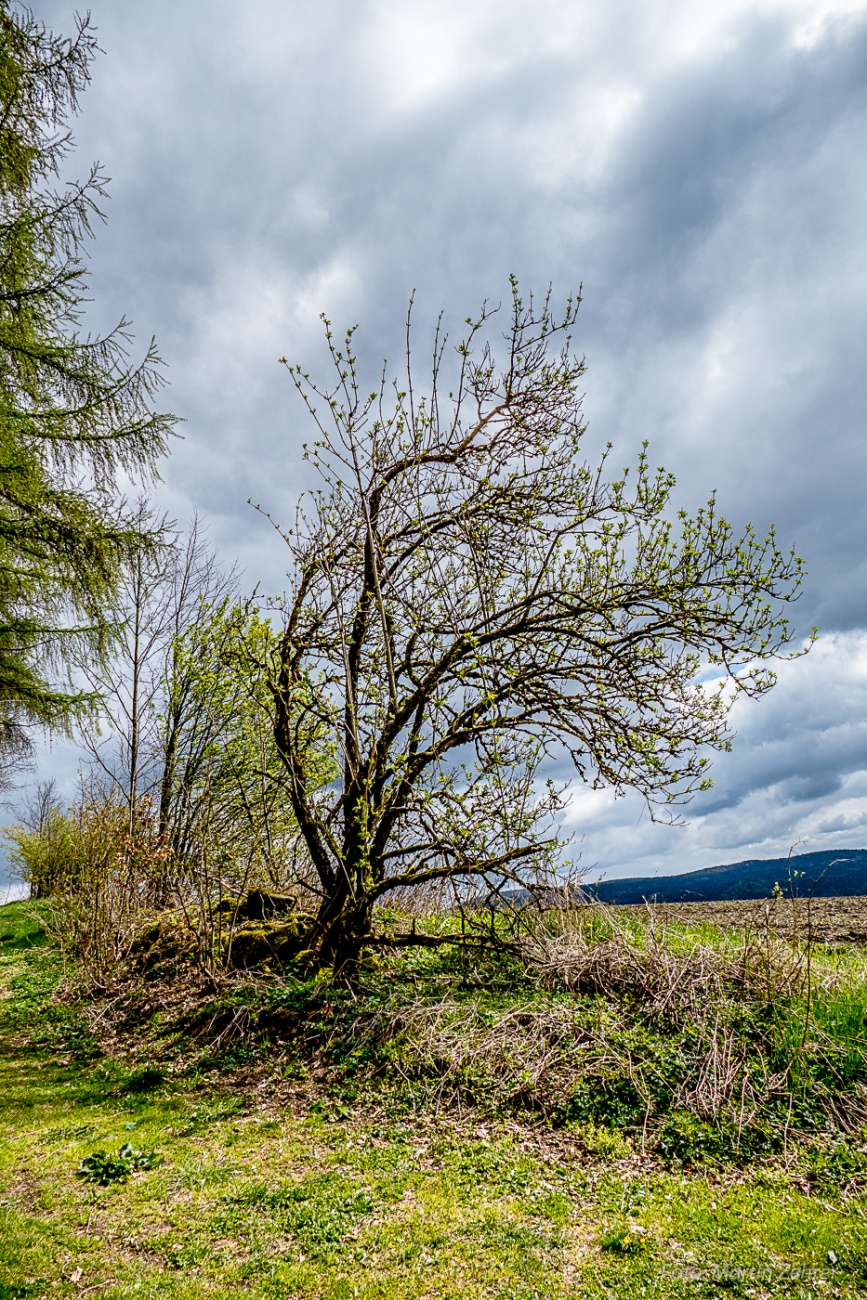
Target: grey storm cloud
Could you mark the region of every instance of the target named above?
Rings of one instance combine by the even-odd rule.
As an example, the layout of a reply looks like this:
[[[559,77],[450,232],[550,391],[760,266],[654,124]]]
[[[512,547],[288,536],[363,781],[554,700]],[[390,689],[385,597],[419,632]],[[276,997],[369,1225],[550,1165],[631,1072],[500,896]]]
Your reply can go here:
[[[383,352],[396,353],[407,296],[416,287],[421,322],[443,307],[457,321],[502,290],[513,269],[527,286],[586,287],[580,343],[588,355],[587,412],[594,446],[610,437],[627,458],[642,438],[679,476],[684,499],[693,505],[715,485],[733,518],[772,521],[807,554],[811,571],[804,614],[829,626],[859,626],[867,610],[844,576],[865,554],[863,409],[865,180],[856,143],[865,126],[867,27],[862,15],[829,22],[809,45],[793,41],[799,10],[748,10],[679,61],[667,52],[679,11],[613,5],[604,21],[583,5],[485,6],[469,27],[454,4],[418,25],[393,23],[387,6],[329,4],[301,16],[265,3],[252,26],[228,4],[97,6],[93,13],[105,48],[78,129],[82,156],[99,155],[114,178],[110,220],[93,252],[99,317],[128,310],[144,330],[155,329],[171,367],[172,401],[190,423],[168,476],[173,506],[188,497],[220,519],[220,542],[247,546],[257,527],[243,507],[248,494],[287,505],[303,479],[297,453],[304,426],[275,358],[285,352],[312,363],[318,312],[362,325],[361,348],[374,368]]]
[[[429,351],[429,329],[440,307],[455,327],[485,299],[499,299],[513,271],[527,288],[585,289],[577,344],[587,355],[588,455],[612,440],[617,464],[631,461],[641,441],[678,477],[678,501],[693,508],[714,488],[732,524],[777,525],[781,540],[805,554],[810,575],[796,613],[798,629],[833,633],[807,660],[783,667],[776,694],[739,716],[735,753],[717,761],[718,784],[682,833],[652,828],[638,805],[575,796],[591,858],[694,865],[740,844],[781,843],[808,819],[815,844],[860,831],[853,803],[867,764],[861,635],[867,623],[867,442],[863,423],[867,400],[867,174],[862,161],[867,115],[867,4],[862,0],[792,0],[715,4],[490,0],[392,5],[372,0],[301,7],[263,0],[252,9],[217,0],[120,5],[91,0],[102,49],[76,128],[78,172],[97,156],[113,179],[107,222],[93,244],[91,324],[104,328],[126,312],[142,341],[154,331],[169,367],[168,402],[187,422],[165,471],[161,499],[179,519],[201,509],[221,552],[269,591],[281,588],[284,558],[275,539],[245,504],[249,496],[285,516],[307,479],[299,448],[309,433],[278,355],[321,365],[320,310],[339,326],[359,321],[361,357],[376,374],[383,355],[399,356],[407,300],[416,289],[419,356]],[[55,30],[71,30],[72,8],[47,0],[36,11]],[[849,730],[836,713],[836,680],[849,683]]]

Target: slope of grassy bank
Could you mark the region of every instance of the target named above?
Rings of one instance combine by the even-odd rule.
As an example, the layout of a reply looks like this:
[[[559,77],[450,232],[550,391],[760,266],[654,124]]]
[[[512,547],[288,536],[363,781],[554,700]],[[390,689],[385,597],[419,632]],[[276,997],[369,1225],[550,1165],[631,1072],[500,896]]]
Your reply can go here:
[[[290,1296],[342,1300],[352,1297],[488,1297],[506,1300],[542,1297],[856,1296],[867,1291],[867,1199],[861,1187],[861,1138],[851,1135],[835,1165],[832,1144],[809,1151],[793,1141],[787,1151],[759,1162],[675,1162],[641,1152],[630,1131],[583,1120],[558,1128],[467,1108],[372,1104],[371,1097],[319,1082],[316,1061],[304,1067],[293,1052],[234,1039],[234,1056],[212,1062],[178,1049],[156,1059],[158,1014],[150,1011],[147,1057],[128,1042],[123,1055],[105,1055],[97,1046],[112,1000],[91,1015],[51,997],[62,970],[57,953],[44,941],[32,905],[10,904],[0,912],[0,1299],[60,1296]],[[339,1014],[323,995],[319,1015]]]

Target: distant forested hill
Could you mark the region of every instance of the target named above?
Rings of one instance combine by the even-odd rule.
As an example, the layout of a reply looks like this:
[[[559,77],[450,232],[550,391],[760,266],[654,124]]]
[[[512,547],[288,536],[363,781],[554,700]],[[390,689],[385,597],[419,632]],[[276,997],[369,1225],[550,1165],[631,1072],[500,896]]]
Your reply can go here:
[[[603,880],[590,891],[601,900],[616,904],[636,904],[650,898],[660,902],[717,901],[732,899],[757,899],[770,897],[776,882],[787,895],[790,889],[789,868],[786,857],[767,860],[752,860],[702,869],[681,875]],[[791,888],[796,895],[832,897],[852,895],[867,895],[867,848],[802,853],[791,860]]]

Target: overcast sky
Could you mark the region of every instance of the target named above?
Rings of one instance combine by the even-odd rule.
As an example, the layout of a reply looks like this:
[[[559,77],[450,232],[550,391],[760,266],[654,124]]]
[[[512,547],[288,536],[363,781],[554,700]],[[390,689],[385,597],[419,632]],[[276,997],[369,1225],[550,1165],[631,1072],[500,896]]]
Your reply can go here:
[[[703,0],[496,0],[321,0],[315,5],[260,0],[253,6],[214,0],[90,0],[102,48],[77,124],[76,174],[98,157],[112,179],[108,220],[92,248],[93,323],[104,328],[128,314],[141,341],[154,332],[170,371],[168,405],[187,421],[164,473],[163,501],[179,519],[201,510],[223,556],[240,560],[250,585],[281,588],[281,550],[245,502],[251,496],[285,517],[304,480],[298,447],[310,433],[278,355],[320,365],[319,312],[341,325],[361,322],[362,356],[397,355],[408,295],[416,288],[420,326],[442,307],[456,326],[485,299],[502,298],[512,271],[526,288],[585,289],[576,339],[587,360],[588,451],[610,440],[624,465],[646,437],[654,459],[676,472],[679,503],[694,508],[714,486],[731,522],[776,527],[806,558],[810,575],[796,615],[800,630],[817,622],[823,638],[808,659],[782,667],[777,691],[760,703],[738,707],[734,752],[715,761],[716,789],[690,806],[686,828],[654,827],[639,802],[577,793],[569,816],[587,863],[612,875],[652,873],[783,853],[799,838],[811,849],[867,845],[867,364],[867,166],[867,0]],[[33,0],[37,15],[57,31],[72,31],[72,8],[64,2]]]

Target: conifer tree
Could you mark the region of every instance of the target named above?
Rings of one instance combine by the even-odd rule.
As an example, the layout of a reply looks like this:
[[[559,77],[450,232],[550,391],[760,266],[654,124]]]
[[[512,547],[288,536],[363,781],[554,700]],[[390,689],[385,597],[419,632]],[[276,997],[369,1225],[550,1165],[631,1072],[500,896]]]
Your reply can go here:
[[[101,653],[107,626],[105,615],[126,560],[150,540],[118,497],[118,476],[141,480],[153,475],[174,421],[173,416],[153,412],[153,399],[161,382],[160,361],[152,340],[140,362],[131,362],[127,321],[102,337],[81,333],[81,316],[88,295],[84,254],[106,192],[106,177],[97,163],[83,181],[65,182],[61,171],[73,144],[67,126],[87,81],[97,42],[87,16],[70,39],[52,34],[23,6],[0,0],[0,770],[24,747],[32,724],[66,728],[88,707],[88,696],[72,687],[68,667],[76,652]]]

